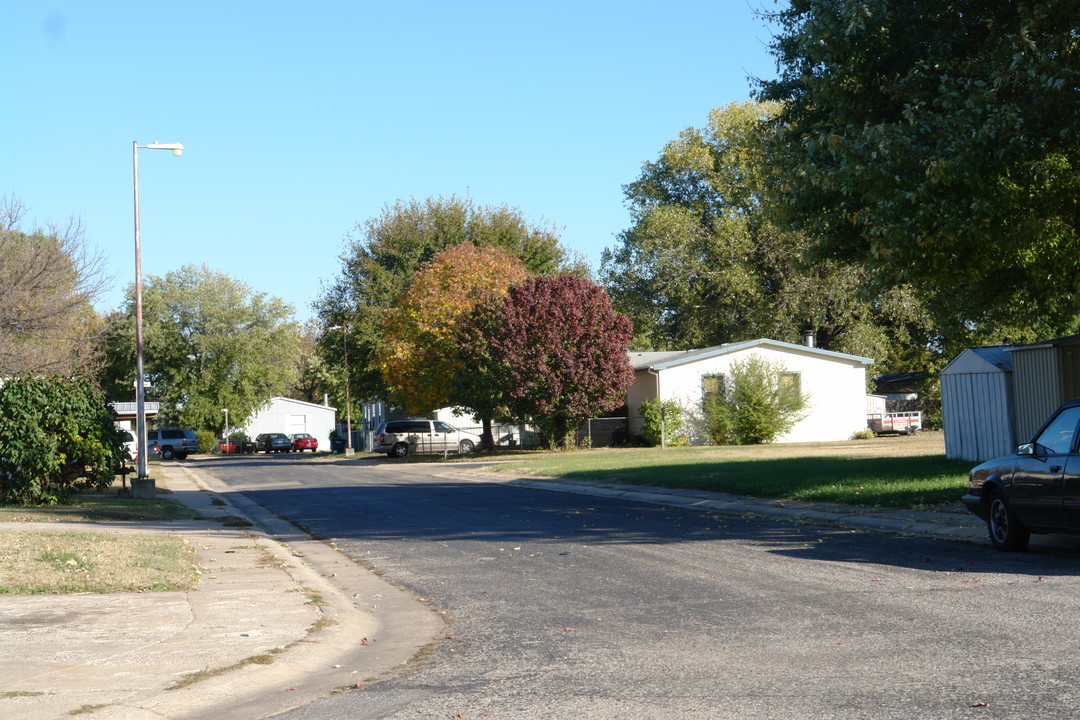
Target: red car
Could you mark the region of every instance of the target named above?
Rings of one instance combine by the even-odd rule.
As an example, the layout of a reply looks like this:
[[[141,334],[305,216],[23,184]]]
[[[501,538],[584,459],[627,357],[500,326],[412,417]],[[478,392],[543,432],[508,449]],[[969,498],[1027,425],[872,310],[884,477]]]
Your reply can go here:
[[[292,451],[301,452],[305,450],[310,450],[314,453],[318,448],[318,442],[316,438],[309,434],[305,433],[298,433],[290,436],[292,443]]]

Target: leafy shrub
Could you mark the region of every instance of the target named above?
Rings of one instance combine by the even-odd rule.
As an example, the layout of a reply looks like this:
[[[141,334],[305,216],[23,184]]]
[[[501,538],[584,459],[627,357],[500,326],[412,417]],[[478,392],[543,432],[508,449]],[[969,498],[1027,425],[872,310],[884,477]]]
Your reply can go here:
[[[661,403],[660,399],[653,398],[642,403],[639,411],[644,421],[643,437],[648,444],[653,446],[660,445],[662,431],[664,436],[664,444],[671,445],[688,444],[689,440],[685,438],[681,444],[678,440],[683,424],[681,408],[678,403],[672,400],[668,400]]]
[[[782,364],[769,361],[757,355],[752,355],[744,360],[733,362],[729,370],[729,380],[722,392],[709,393],[705,401],[710,435],[716,444],[758,444],[772,442],[777,437],[787,432],[801,419],[808,401],[796,382],[785,382],[786,371]]]
[[[874,432],[868,428],[866,428],[861,430],[857,431],[853,434],[853,439],[858,440],[867,440],[875,438]]]
[[[735,406],[721,393],[708,393],[705,400],[704,407],[706,431],[710,442],[716,445],[738,444],[735,432]]]
[[[195,432],[198,448],[201,453],[208,453],[214,450],[218,445],[218,441],[215,433],[211,431],[200,430]]]
[[[116,469],[121,465],[124,449],[121,432],[116,429],[113,416],[100,389],[90,379],[79,377],[21,376],[4,380],[0,386],[0,501],[9,504],[55,504],[66,500],[81,489],[104,489],[112,483]]]

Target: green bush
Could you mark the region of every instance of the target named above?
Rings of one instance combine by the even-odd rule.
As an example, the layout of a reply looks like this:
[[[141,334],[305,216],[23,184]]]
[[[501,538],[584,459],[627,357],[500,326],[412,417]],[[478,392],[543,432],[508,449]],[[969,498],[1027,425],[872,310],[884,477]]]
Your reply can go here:
[[[122,463],[124,448],[121,432],[116,429],[113,416],[99,387],[87,378],[77,377],[21,376],[3,380],[0,384],[0,501],[7,504],[55,504],[66,500],[81,489],[104,489],[114,481],[115,471]]]
[[[199,430],[195,432],[198,448],[201,453],[208,453],[213,451],[218,445],[218,440],[216,434],[212,431]]]
[[[735,406],[727,400],[722,393],[716,392],[707,394],[704,405],[705,421],[709,441],[713,444],[720,445],[738,444],[735,432]]]
[[[728,381],[722,392],[710,393],[706,400],[706,414],[711,438],[718,444],[758,444],[771,442],[788,431],[804,416],[803,411],[807,404],[807,396],[802,393],[798,383],[798,376],[788,374],[782,364],[769,361],[757,355],[752,355],[744,360],[733,362],[730,368]],[[785,377],[795,378],[791,381],[785,381]]]
[[[672,400],[664,401],[662,406],[659,399],[653,398],[642,403],[639,411],[644,421],[643,437],[649,445],[655,446],[661,444],[662,427],[666,445],[675,445],[688,444],[688,440],[683,436],[683,442],[679,442],[679,432],[683,427],[682,410],[678,403]]]

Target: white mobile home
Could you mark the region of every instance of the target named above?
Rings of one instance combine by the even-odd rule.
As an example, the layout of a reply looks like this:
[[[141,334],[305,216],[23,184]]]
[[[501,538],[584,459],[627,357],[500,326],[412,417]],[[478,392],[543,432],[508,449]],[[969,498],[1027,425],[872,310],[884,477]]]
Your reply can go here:
[[[730,369],[732,363],[756,355],[783,366],[785,372],[809,398],[806,417],[777,441],[793,442],[846,440],[866,427],[866,366],[873,363],[872,359],[774,340],[758,339],[697,350],[654,353],[631,353],[630,357],[635,373],[635,381],[628,391],[627,399],[630,416],[638,415],[642,401],[655,398],[677,401],[683,408],[701,408],[705,396]],[[640,418],[631,433],[641,433]]]

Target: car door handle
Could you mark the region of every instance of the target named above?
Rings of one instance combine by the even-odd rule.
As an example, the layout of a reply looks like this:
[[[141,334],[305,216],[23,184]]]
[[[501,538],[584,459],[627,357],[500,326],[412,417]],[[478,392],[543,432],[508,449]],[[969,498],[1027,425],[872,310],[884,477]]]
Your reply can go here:
[[[1055,473],[1061,471],[1061,466],[1050,466],[1049,469],[1050,472]]]

